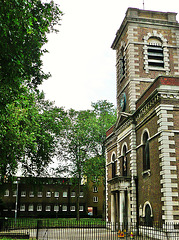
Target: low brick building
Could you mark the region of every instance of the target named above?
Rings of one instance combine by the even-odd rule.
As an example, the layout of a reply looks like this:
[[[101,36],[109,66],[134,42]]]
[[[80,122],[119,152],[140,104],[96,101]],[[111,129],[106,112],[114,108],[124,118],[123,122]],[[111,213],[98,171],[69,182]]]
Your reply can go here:
[[[18,217],[67,217],[76,217],[76,211],[77,187],[73,183],[73,179],[59,178],[37,178],[19,177],[14,181],[10,181],[7,179],[2,181],[0,195],[1,202],[0,207],[0,211],[1,217],[15,217],[15,215]],[[96,186],[92,181],[90,184],[85,184],[81,185],[79,200],[80,198],[80,204],[79,209],[81,217],[102,217],[103,213],[103,199],[103,195],[104,187],[100,185]]]
[[[112,222],[131,223],[139,222],[151,225],[155,222],[168,222],[179,223],[179,123],[179,25],[176,19],[176,13],[148,11],[133,8],[129,8],[112,44],[112,49],[116,50],[117,100],[118,119],[115,125],[110,128],[107,132],[106,143],[107,205],[107,220]]]

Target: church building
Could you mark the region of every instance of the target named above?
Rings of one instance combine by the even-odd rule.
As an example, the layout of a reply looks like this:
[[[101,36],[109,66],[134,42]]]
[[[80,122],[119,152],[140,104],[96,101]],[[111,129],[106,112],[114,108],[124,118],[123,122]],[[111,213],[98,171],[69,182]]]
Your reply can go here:
[[[125,223],[135,223],[146,224],[150,226],[155,222],[166,223],[179,223],[179,110],[179,24],[176,20],[176,13],[170,12],[162,12],[143,10],[132,8],[128,8],[124,19],[118,31],[112,44],[112,49],[116,51],[116,88],[117,112],[118,118],[116,124],[109,129],[106,134],[106,215],[107,221]]]

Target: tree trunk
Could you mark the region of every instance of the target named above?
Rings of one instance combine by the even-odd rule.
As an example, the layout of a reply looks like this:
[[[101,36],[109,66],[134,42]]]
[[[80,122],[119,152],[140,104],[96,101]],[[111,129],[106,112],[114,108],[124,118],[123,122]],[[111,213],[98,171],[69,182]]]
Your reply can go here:
[[[79,203],[80,189],[81,178],[80,175],[78,179],[77,192],[77,200],[76,205],[77,203],[76,210],[76,220],[79,221],[80,220],[79,207]]]

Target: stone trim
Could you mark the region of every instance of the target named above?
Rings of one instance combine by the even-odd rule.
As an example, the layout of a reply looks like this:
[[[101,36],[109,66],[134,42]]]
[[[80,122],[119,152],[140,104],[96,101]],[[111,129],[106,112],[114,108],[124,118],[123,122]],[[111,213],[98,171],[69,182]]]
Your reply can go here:
[[[109,192],[108,185],[108,180],[107,182],[108,176],[108,169],[107,164],[108,158],[108,154],[107,150],[105,150],[106,160],[106,181],[105,179],[106,183],[106,221],[108,221],[108,190]]]
[[[179,75],[179,48],[177,48],[176,51],[176,55],[173,55],[173,60],[174,70],[176,75]],[[176,42],[173,42],[177,45],[175,46],[179,46],[179,31],[173,31],[173,28],[172,30],[172,34],[176,36]]]
[[[177,179],[177,174],[172,173],[172,170],[176,170],[176,166],[172,164],[172,162],[176,162],[176,157],[171,157],[170,155],[171,153],[175,153],[175,148],[172,148],[170,144],[175,145],[175,141],[170,139],[171,136],[174,137],[174,133],[172,133],[169,129],[170,126],[174,126],[172,121],[171,123],[169,119],[173,118],[173,114],[167,112],[169,111],[173,111],[173,106],[171,105],[161,105],[155,108],[158,118],[159,116],[158,125],[159,125],[158,130],[160,133],[159,139],[158,140],[160,144],[159,149],[161,152],[159,156],[161,169],[160,173],[161,177],[160,183],[162,184],[161,191],[162,195],[161,200],[163,204],[162,208],[163,212],[162,219],[166,222],[179,222],[178,220],[174,220],[174,216],[178,215],[176,210],[174,210],[174,206],[178,206],[179,205],[179,201],[175,201],[174,202],[173,197],[178,197],[178,192],[174,192],[173,190],[174,188],[178,188],[178,184],[176,183],[172,183],[172,179]]]
[[[131,183],[131,197],[130,195],[131,200],[130,205],[131,203],[131,222],[134,223],[137,221],[137,211],[136,194],[136,189],[135,178],[137,175],[137,168],[136,157],[137,159],[136,152],[136,139],[135,124],[132,124],[132,128],[130,138],[130,147],[131,151],[130,156],[130,164],[131,178],[132,176]]]

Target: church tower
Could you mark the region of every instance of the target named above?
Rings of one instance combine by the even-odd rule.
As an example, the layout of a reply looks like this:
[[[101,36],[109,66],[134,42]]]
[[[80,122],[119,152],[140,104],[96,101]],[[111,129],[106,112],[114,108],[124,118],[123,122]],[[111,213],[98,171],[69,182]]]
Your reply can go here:
[[[112,49],[116,51],[116,85],[117,89],[116,94],[118,118],[116,124],[107,131],[106,148],[107,208],[107,220],[112,222],[131,223],[139,222],[152,225],[154,221],[163,222],[179,222],[179,148],[177,147],[179,143],[179,43],[179,25],[176,19],[176,13],[151,11],[132,8],[128,8],[124,19],[118,31],[112,44]]]

